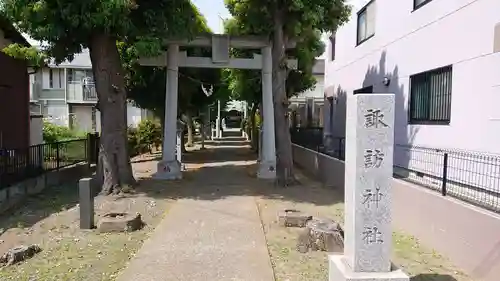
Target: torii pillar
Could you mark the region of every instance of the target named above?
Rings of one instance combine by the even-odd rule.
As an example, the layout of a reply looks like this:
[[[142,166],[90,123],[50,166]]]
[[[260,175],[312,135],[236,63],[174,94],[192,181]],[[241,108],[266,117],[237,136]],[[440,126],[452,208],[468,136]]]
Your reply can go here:
[[[162,159],[158,164],[155,178],[162,179],[182,179],[181,164],[177,159],[176,152],[177,132],[177,119],[178,97],[178,91],[179,45],[173,44],[168,45],[167,58],[167,71],[166,88],[165,109],[164,134],[162,152]]]
[[[276,159],[275,136],[275,131],[274,108],[272,93],[272,48],[269,46],[262,48],[262,96],[263,120],[262,147],[260,147],[262,153],[257,174],[258,178],[267,179],[272,179],[276,178]]]

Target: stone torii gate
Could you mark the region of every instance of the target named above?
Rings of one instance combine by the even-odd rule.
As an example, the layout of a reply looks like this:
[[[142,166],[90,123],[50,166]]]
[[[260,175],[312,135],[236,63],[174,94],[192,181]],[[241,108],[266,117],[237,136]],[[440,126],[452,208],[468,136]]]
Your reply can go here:
[[[265,179],[274,179],[276,175],[276,157],[275,144],[274,113],[272,93],[272,45],[268,38],[255,36],[230,36],[223,34],[214,34],[206,36],[197,37],[191,40],[168,40],[164,43],[168,46],[168,50],[158,57],[150,58],[141,58],[140,64],[144,66],[160,66],[167,67],[164,134],[163,145],[163,156],[158,165],[155,177],[161,179],[182,179],[181,165],[175,156],[178,100],[178,67],[213,68],[260,69],[262,73],[263,138],[262,143],[262,157],[259,164],[258,177]],[[212,57],[189,57],[185,51],[179,51],[179,46],[200,47],[212,47]],[[230,48],[251,49],[261,49],[261,54],[254,54],[253,58],[230,58]],[[288,68],[297,69],[297,60],[288,60]],[[292,41],[287,48],[292,48],[296,45]]]

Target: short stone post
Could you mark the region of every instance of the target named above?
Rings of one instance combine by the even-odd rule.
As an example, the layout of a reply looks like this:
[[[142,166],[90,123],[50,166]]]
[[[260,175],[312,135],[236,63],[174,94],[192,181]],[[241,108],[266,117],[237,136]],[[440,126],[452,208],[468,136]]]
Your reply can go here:
[[[394,94],[357,94],[349,97],[347,105],[345,181],[345,230],[344,255],[329,255],[329,281],[361,280],[379,281],[408,281],[409,277],[402,271],[394,267],[390,261],[392,245],[391,210],[391,188],[393,164],[394,129],[394,117],[395,99]]]
[[[79,198],[80,220],[80,229],[90,229],[94,228],[94,196],[92,188],[92,178],[82,178],[79,182]]]

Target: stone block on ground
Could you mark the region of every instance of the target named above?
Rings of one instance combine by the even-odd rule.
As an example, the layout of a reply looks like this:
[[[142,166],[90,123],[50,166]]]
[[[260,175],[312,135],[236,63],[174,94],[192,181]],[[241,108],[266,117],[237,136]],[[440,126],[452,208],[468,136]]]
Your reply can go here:
[[[278,222],[280,226],[287,227],[305,227],[307,222],[308,221],[312,219],[312,216],[297,210],[289,209],[283,211],[278,213]]]
[[[12,248],[0,257],[0,264],[7,266],[23,261],[32,257],[36,254],[40,252],[41,252],[41,248],[37,245],[31,245],[29,246],[19,246]]]
[[[101,218],[98,222],[97,229],[101,232],[117,232],[134,231],[142,228],[144,224],[139,213],[135,214],[121,213],[108,213]]]
[[[343,242],[344,234],[340,225],[331,219],[319,218],[315,218],[308,221],[304,230],[299,235],[297,243],[297,252],[306,253],[310,249],[314,251],[322,251],[343,253]]]

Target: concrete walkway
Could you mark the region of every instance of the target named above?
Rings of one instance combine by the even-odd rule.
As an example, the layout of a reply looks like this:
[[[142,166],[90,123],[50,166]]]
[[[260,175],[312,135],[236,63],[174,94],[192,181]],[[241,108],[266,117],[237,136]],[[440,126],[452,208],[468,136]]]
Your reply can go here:
[[[192,161],[187,157],[187,171],[186,188],[174,205],[118,279],[120,281],[170,281],[176,280],[189,281],[208,280],[221,281],[225,280],[274,281],[274,276],[256,203],[251,195],[236,194],[245,189],[244,184],[252,184],[256,182],[242,169],[235,169],[236,166],[249,164],[248,153],[242,155],[241,143],[230,142],[216,143],[209,150],[192,152]],[[216,196],[223,189],[225,196]],[[189,175],[190,169],[197,171]],[[169,188],[169,183],[165,182],[165,188]],[[238,196],[229,196],[233,193]],[[235,189],[232,193],[229,189]]]

